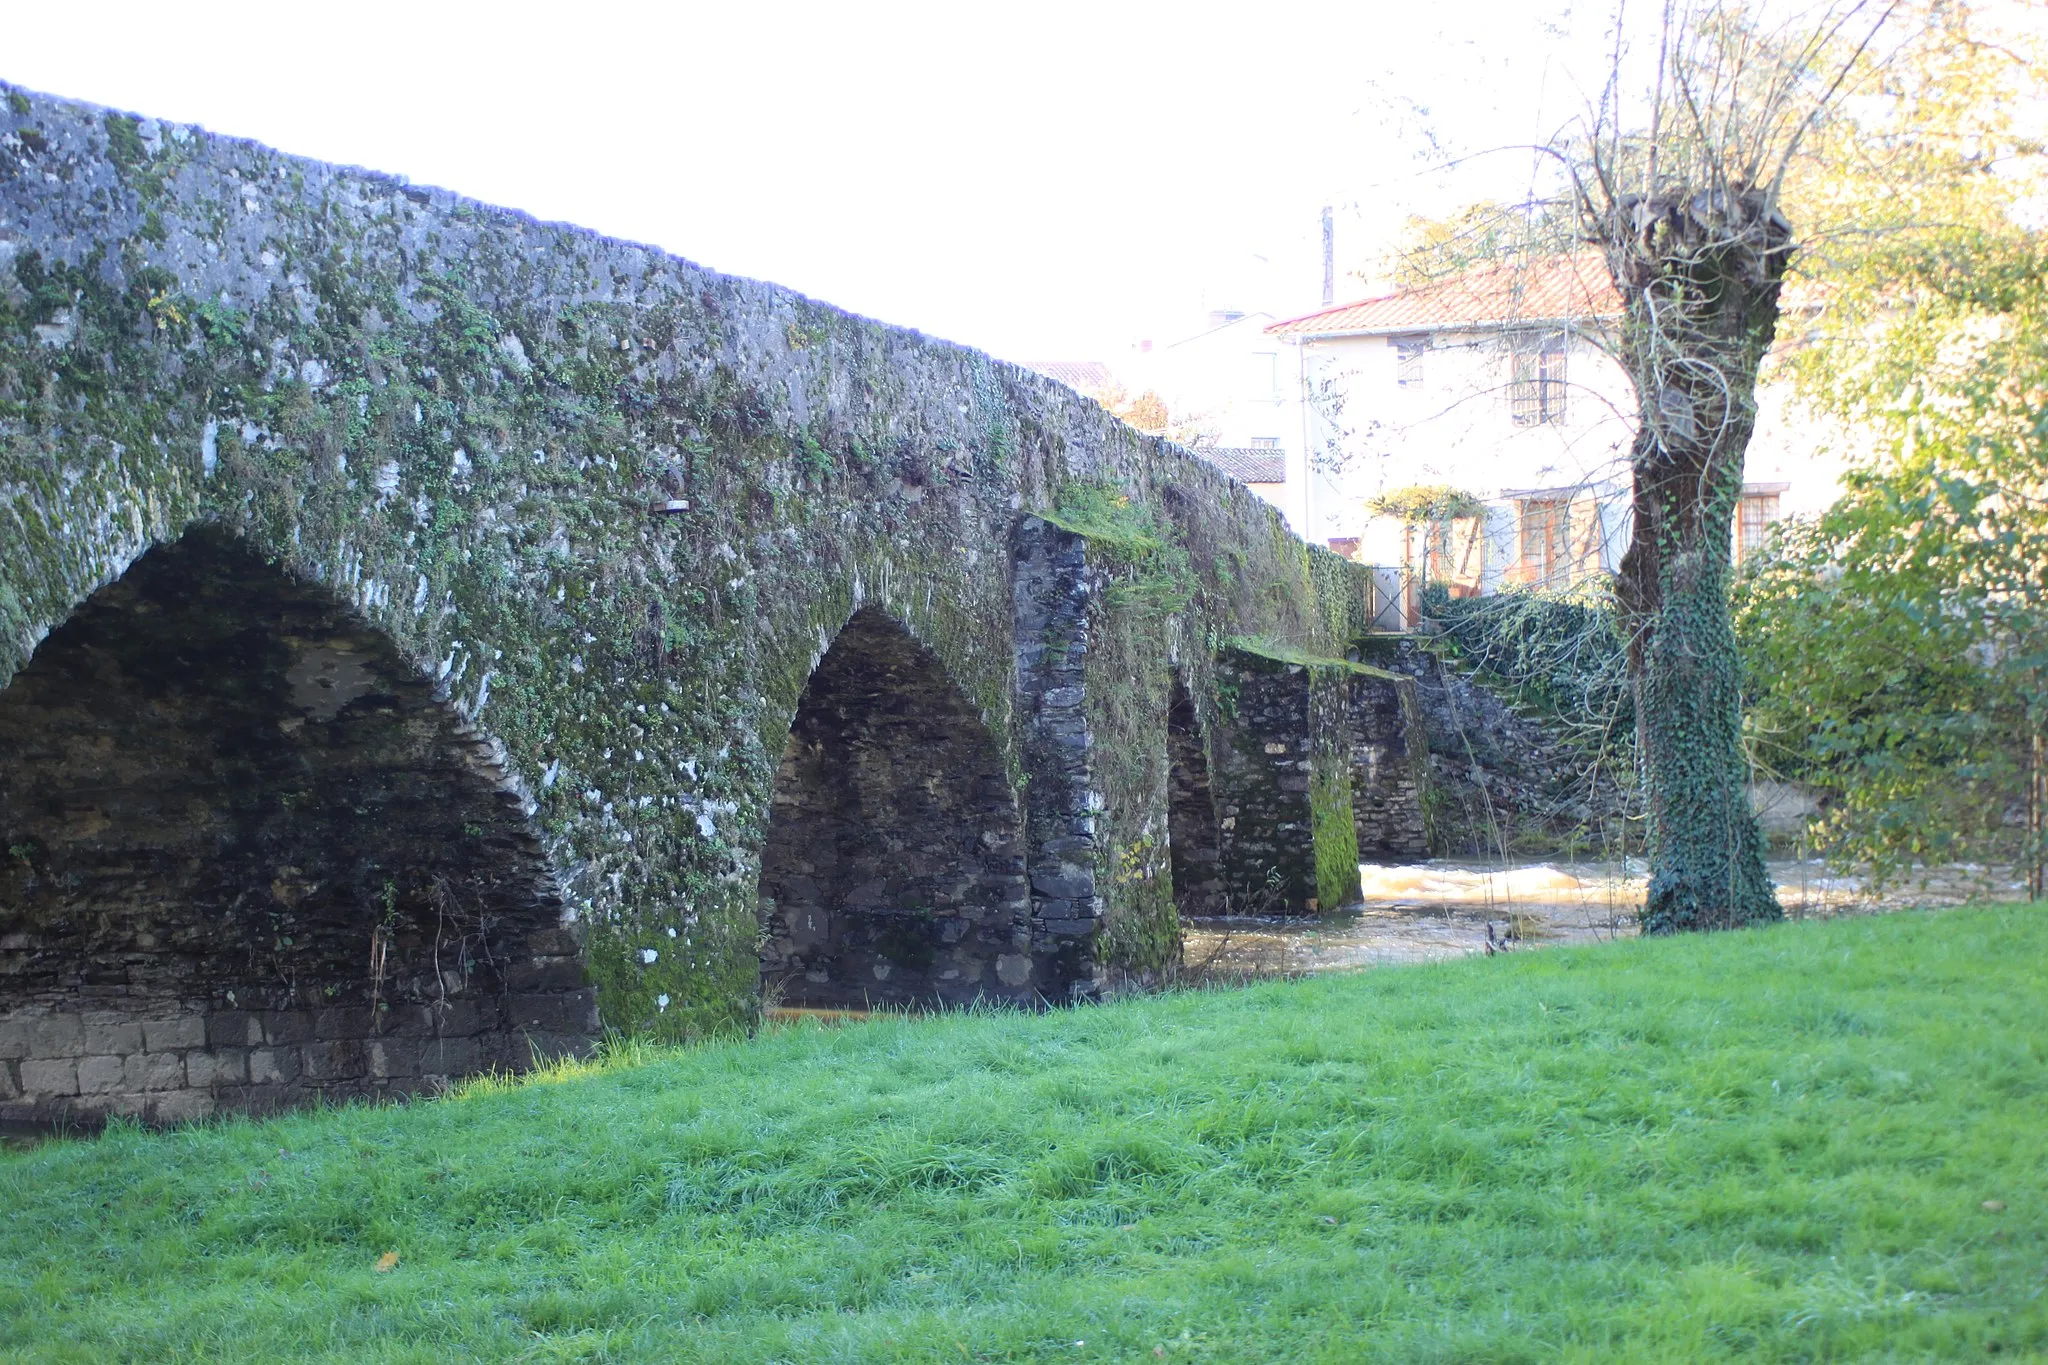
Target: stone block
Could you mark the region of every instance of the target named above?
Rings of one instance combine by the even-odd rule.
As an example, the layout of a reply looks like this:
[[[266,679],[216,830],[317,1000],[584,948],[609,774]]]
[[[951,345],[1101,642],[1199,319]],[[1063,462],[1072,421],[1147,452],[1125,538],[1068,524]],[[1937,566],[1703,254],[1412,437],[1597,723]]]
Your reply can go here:
[[[207,1046],[214,1048],[242,1048],[262,1046],[266,1042],[261,1016],[253,1012],[236,1010],[219,1010],[211,1013],[206,1020]]]
[[[467,1075],[481,1068],[484,1057],[483,1050],[474,1038],[443,1038],[428,1044],[423,1050],[419,1062],[421,1074],[454,1077]]]
[[[147,1120],[151,1098],[141,1093],[123,1092],[99,1098],[93,1101],[102,1115],[112,1115]],[[83,1101],[79,1109],[82,1115],[84,1108]]]
[[[433,1034],[434,1017],[431,1007],[421,1004],[400,1003],[381,1007],[373,1024],[373,1036],[390,1037],[427,1037]]]
[[[168,1018],[144,1019],[141,1024],[144,1045],[150,1053],[167,1052],[203,1047],[207,1044],[205,1016],[198,1014],[186,1014]]]
[[[175,1053],[140,1053],[126,1058],[122,1088],[133,1091],[158,1091],[183,1088],[186,1082],[182,1055]]]
[[[84,1055],[84,1032],[81,1020],[76,1014],[56,1013],[34,1019],[29,1026],[29,1056],[41,1059],[74,1058]]]
[[[301,1071],[301,1061],[297,1048],[255,1049],[248,1054],[248,1076],[252,1086],[286,1086],[298,1081]]]
[[[0,1019],[0,1061],[20,1059],[31,1055],[30,1046],[30,1028],[27,1020],[16,1018]]]
[[[1034,890],[1045,896],[1072,899],[1091,897],[1095,891],[1095,877],[1092,869],[1069,864],[1055,864],[1050,867],[1035,871],[1031,879]]]
[[[321,1041],[360,1039],[368,1036],[370,1031],[370,1010],[365,1007],[330,1007],[316,1011],[314,1018],[314,1036]]]
[[[82,1057],[76,1064],[77,1091],[84,1095],[103,1095],[129,1088],[123,1084],[127,1060],[118,1055]]]
[[[476,1034],[495,1021],[487,1019],[479,1003],[471,1000],[451,1000],[433,1006],[438,1034],[444,1037],[461,1037]]]
[[[240,1049],[222,1048],[208,1051],[196,1051],[185,1054],[185,1065],[187,1084],[192,1087],[204,1089],[242,1085],[248,1081],[247,1053]]]
[[[0,1101],[8,1101],[18,1099],[21,1093],[20,1087],[14,1073],[14,1068],[5,1061],[0,1061]]]
[[[55,1059],[34,1059],[22,1061],[19,1065],[21,1088],[24,1094],[33,1096],[74,1095],[78,1094],[77,1061],[71,1058]]]
[[[1099,926],[1099,920],[1092,918],[1085,919],[1065,919],[1045,921],[1044,928],[1047,934],[1052,936],[1078,938],[1093,934]]]
[[[524,948],[526,952],[535,956],[552,956],[575,957],[580,953],[580,947],[573,932],[563,927],[548,927],[529,932],[524,941]]]
[[[1094,852],[1096,842],[1091,835],[1072,833],[1045,839],[1039,853],[1046,858],[1072,863],[1078,859],[1091,859]]]
[[[186,1089],[159,1094],[149,1101],[148,1116],[152,1122],[167,1124],[189,1122],[205,1117],[214,1112],[216,1105],[215,1096],[204,1090]]]
[[[269,1011],[263,1017],[265,1041],[272,1045],[299,1044],[312,1041],[314,1036],[314,1017],[311,1011]]]
[[[426,1044],[412,1038],[383,1038],[371,1041],[366,1048],[367,1074],[374,1079],[410,1078],[419,1075],[421,1053]]]
[[[295,1085],[275,1084],[253,1085],[234,1094],[232,1100],[236,1107],[257,1115],[269,1114],[289,1108],[301,1099],[303,1091]]]
[[[576,990],[562,993],[565,1001],[575,1001],[574,1025],[569,1032],[593,1039],[600,1033],[602,1027],[596,988],[592,986],[583,986]]]
[[[577,959],[568,957],[529,959],[512,963],[505,973],[505,986],[508,991],[518,993],[548,992],[573,989],[584,984],[585,977],[582,965]]]
[[[589,1031],[589,1010],[582,992],[559,992],[544,995],[508,996],[503,1003],[509,1027],[528,1032],[563,1034]]]
[[[144,1035],[142,1025],[130,1016],[113,1012],[96,1011],[80,1016],[86,1054],[124,1056],[144,1050]]]
[[[320,1041],[308,1044],[301,1049],[302,1074],[305,1080],[326,1083],[358,1079],[365,1073],[364,1044],[358,1039]]]

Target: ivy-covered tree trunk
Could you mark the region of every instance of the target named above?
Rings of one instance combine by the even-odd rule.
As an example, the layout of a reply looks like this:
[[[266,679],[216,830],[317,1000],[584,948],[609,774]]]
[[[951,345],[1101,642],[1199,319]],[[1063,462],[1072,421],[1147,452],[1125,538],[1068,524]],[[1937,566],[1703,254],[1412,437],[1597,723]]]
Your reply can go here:
[[[1727,596],[1733,518],[1741,493],[1745,450],[1754,427],[1757,368],[1774,335],[1791,230],[1765,194],[1667,195],[1619,202],[1604,247],[1626,307],[1621,350],[1636,383],[1642,422],[1632,451],[1634,527],[1616,586],[1636,704],[1640,762],[1646,792],[1651,879],[1642,922],[1646,933],[1737,927],[1782,918],[1763,860],[1761,834],[1748,799],[1748,766],[1741,743],[1740,674]]]

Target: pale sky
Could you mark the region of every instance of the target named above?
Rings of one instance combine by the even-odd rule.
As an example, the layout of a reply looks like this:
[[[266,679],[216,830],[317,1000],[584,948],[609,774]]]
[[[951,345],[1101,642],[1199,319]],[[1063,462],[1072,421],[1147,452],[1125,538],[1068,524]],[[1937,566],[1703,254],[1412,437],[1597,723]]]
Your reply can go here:
[[[1528,153],[1496,153],[1446,178],[1428,144],[1463,153],[1543,138],[1584,105],[1583,81],[1598,81],[1607,5],[1538,7],[1487,0],[1391,3],[957,3],[397,4],[159,3],[13,4],[0,28],[0,80],[261,141],[288,152],[364,166],[660,247],[716,269],[768,279],[859,312],[1018,358],[1118,358],[1137,338],[1185,335],[1209,307],[1301,312],[1319,303],[1318,207],[1337,204],[1340,267],[1358,264],[1407,212],[1525,191],[1532,171]],[[1339,278],[1338,298],[1363,294],[1359,281]]]

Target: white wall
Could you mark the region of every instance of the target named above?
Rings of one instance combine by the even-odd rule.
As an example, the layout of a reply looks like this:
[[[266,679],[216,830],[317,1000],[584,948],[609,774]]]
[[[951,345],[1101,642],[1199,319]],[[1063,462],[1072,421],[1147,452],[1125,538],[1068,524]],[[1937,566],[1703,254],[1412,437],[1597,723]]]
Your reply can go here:
[[[1423,358],[1421,384],[1410,388],[1398,384],[1397,349],[1387,336],[1342,337],[1289,345],[1297,356],[1296,443],[1342,458],[1336,487],[1317,495],[1323,505],[1311,538],[1359,536],[1363,558],[1376,563],[1400,563],[1402,538],[1397,524],[1367,515],[1362,503],[1376,493],[1419,484],[1448,484],[1496,504],[1489,531],[1489,588],[1518,552],[1508,492],[1542,489],[1581,489],[1601,505],[1606,567],[1614,568],[1627,536],[1628,452],[1635,428],[1633,384],[1591,336],[1573,336],[1567,344],[1565,418],[1560,422],[1518,427],[1512,420],[1509,396],[1512,367],[1507,339],[1499,329],[1435,333]],[[1760,390],[1758,427],[1747,456],[1745,482],[1789,483],[1781,503],[1782,514],[1818,511],[1838,495],[1839,457],[1822,449],[1842,447],[1842,438],[1791,408],[1787,386],[1776,382]]]

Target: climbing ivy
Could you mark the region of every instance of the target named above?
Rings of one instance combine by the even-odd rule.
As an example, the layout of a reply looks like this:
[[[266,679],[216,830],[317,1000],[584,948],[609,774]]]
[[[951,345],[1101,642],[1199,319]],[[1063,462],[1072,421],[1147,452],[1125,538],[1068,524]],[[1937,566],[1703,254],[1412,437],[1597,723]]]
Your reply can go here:
[[[1514,588],[1481,597],[1452,597],[1442,584],[1427,585],[1421,595],[1424,616],[1441,627],[1440,643],[1468,666],[1505,687],[1515,702],[1543,715],[1574,739],[1614,752],[1616,771],[1627,771],[1633,750],[1634,696],[1614,605],[1605,582],[1596,580],[1562,589]]]

